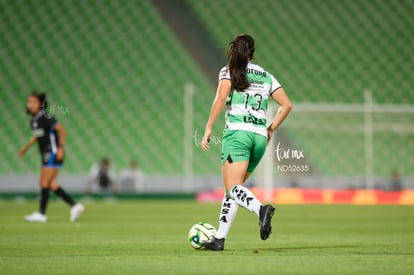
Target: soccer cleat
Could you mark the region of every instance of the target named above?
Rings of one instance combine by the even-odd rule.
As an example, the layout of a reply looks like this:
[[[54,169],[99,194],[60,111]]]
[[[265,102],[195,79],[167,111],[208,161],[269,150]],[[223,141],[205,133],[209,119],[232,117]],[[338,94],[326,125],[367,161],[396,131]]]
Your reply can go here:
[[[84,206],[81,204],[77,203],[77,204],[73,206],[70,210],[70,220],[71,222],[75,222],[80,216],[84,210]]]
[[[47,221],[47,217],[44,215],[38,212],[35,212],[30,215],[25,216],[25,218],[24,219],[29,222],[38,222],[45,223]]]
[[[202,247],[203,247],[209,250],[218,251],[223,251],[224,249],[224,245],[225,239],[223,238],[219,239],[214,237],[210,240],[201,242]]]
[[[268,239],[268,238],[271,233],[272,228],[271,224],[272,216],[274,215],[275,209],[273,206],[269,205],[265,205],[260,207],[260,212],[259,210],[260,218],[260,223],[259,221],[260,229],[260,235],[262,240],[264,240]]]

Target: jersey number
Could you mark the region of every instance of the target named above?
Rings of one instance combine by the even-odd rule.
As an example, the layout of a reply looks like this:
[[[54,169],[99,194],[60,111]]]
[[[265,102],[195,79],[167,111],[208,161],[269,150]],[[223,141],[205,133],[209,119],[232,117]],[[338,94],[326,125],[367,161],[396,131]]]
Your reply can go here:
[[[256,111],[260,110],[261,105],[262,101],[262,95],[258,94],[253,95],[253,99],[254,98],[256,102],[252,104],[249,104],[250,95],[246,93],[245,96],[245,108],[247,109],[249,105],[250,105],[252,109]]]

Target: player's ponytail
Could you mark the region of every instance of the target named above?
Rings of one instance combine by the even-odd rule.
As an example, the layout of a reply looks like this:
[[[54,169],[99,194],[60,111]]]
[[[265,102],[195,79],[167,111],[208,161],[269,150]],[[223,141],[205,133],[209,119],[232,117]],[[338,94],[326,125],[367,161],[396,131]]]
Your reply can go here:
[[[38,97],[40,102],[41,102],[41,107],[44,109],[42,110],[46,110],[48,106],[47,96],[46,93],[38,93]]]
[[[250,85],[247,78],[246,72],[248,61],[252,59],[254,54],[254,39],[249,35],[242,34],[235,37],[233,41],[229,43],[227,55],[228,59],[228,65],[230,73],[231,82],[234,89],[241,91],[247,89]]]

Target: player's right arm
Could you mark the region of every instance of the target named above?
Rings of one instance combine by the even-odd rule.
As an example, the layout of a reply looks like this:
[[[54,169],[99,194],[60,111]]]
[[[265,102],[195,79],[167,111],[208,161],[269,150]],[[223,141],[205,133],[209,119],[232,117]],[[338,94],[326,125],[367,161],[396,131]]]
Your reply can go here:
[[[27,143],[19,150],[18,155],[19,157],[23,157],[26,152],[32,145],[36,143],[36,137],[34,136],[32,136],[28,142],[29,143]]]
[[[205,128],[205,132],[201,143],[201,147],[206,151],[209,147],[210,138],[212,134],[212,129],[217,119],[224,107],[226,103],[228,97],[231,91],[231,81],[228,79],[222,79],[219,83],[216,94],[215,98],[211,107],[209,118]]]

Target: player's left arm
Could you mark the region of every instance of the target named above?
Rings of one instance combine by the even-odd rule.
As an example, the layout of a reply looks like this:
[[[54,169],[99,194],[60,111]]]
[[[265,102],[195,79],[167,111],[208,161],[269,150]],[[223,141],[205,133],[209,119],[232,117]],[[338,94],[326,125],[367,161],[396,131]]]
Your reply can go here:
[[[59,138],[58,145],[57,153],[56,158],[59,160],[63,159],[64,153],[64,147],[66,140],[66,131],[63,126],[59,123],[57,124],[56,124],[54,128],[58,133]]]
[[[273,120],[269,126],[267,128],[268,142],[270,141],[274,131],[276,130],[285,119],[288,115],[292,108],[292,105],[287,95],[282,87],[280,87],[274,91],[271,95],[271,96],[276,103],[280,106]]]
[[[231,91],[231,81],[228,79],[222,79],[219,83],[217,90],[216,95],[211,108],[209,118],[205,128],[205,132],[201,144],[202,148],[206,151],[209,147],[209,143],[212,132],[212,129],[214,124],[224,107],[228,97]]]
[[[23,157],[26,152],[32,145],[36,143],[36,137],[34,136],[32,136],[28,142],[19,150],[18,155],[19,157]]]

